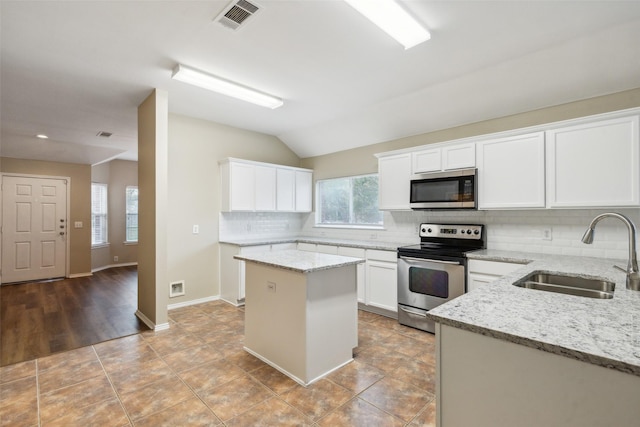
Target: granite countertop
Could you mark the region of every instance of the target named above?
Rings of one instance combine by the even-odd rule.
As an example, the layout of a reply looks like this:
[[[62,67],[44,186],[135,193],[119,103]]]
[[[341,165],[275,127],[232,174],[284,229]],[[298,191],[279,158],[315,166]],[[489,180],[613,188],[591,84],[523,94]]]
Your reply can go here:
[[[391,242],[376,240],[357,240],[341,239],[306,236],[297,236],[295,237],[279,237],[247,239],[230,239],[220,240],[219,243],[231,244],[238,246],[252,246],[285,243],[306,243],[332,245],[357,248],[396,251],[398,247],[417,243],[417,241],[407,242]]]
[[[306,274],[321,270],[329,269],[361,263],[366,261],[364,259],[337,255],[295,250],[281,250],[243,255],[235,255],[234,258],[237,259]]]
[[[556,354],[640,376],[640,292],[626,289],[626,274],[612,267],[616,264],[625,267],[627,262],[607,259],[487,250],[468,253],[469,259],[522,263],[522,267],[494,282],[482,286],[428,312],[428,317],[437,322],[484,335],[512,342]],[[603,278],[615,282],[614,298],[607,300],[567,295],[517,287],[512,284],[533,271],[568,274],[589,278]]]

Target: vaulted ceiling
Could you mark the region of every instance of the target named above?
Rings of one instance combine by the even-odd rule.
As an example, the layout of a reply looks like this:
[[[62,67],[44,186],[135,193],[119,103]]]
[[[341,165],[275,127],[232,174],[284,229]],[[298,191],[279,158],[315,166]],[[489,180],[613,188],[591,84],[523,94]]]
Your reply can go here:
[[[169,91],[169,111],[277,136],[300,157],[310,157],[633,88],[640,86],[640,1],[429,1],[400,1],[401,5],[430,29],[432,40],[406,50],[341,0],[255,0],[262,9],[235,32],[213,21],[229,1],[0,1],[0,111],[2,156],[93,164],[113,158],[137,159],[137,107],[155,87]],[[284,106],[273,111],[171,80],[171,72],[178,62],[261,89],[285,99]],[[96,136],[101,130],[114,134],[108,138]],[[48,141],[35,138],[38,133],[48,134]]]

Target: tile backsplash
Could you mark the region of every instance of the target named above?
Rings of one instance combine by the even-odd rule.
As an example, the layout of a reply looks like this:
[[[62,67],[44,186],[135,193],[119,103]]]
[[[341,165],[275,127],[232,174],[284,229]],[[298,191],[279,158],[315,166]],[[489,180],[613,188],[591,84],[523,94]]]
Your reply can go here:
[[[423,222],[484,224],[486,228],[487,248],[492,249],[608,258],[626,260],[628,256],[628,230],[620,220],[606,218],[597,224],[593,245],[583,244],[580,240],[590,221],[597,215],[604,212],[617,212],[627,216],[640,228],[640,209],[565,209],[553,210],[473,211],[406,211],[384,212],[384,229],[353,229],[316,227],[314,214],[276,213],[222,213],[220,220],[220,238],[252,238],[304,236],[361,240],[376,240],[406,244],[419,242],[417,227]]]

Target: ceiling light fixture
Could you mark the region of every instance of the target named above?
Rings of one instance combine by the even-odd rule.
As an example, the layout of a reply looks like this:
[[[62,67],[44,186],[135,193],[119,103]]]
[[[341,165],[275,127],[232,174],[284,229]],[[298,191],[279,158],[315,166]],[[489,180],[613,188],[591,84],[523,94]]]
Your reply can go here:
[[[36,137],[40,139],[48,139],[48,136],[44,134],[37,134]]]
[[[218,77],[180,64],[179,63],[173,71],[172,78],[183,82],[197,86],[222,94],[256,104],[262,106],[274,109],[283,105],[283,100],[279,98],[259,91],[235,82],[219,77]]]
[[[344,0],[351,6],[400,43],[407,49],[430,39],[430,33],[417,21],[397,3],[393,0]]]

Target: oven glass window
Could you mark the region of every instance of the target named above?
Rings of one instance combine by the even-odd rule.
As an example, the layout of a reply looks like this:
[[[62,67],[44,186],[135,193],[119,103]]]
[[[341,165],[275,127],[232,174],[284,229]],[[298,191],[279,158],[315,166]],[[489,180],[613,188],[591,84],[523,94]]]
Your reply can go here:
[[[425,268],[411,267],[409,269],[409,288],[411,292],[416,293],[443,298],[448,298],[449,282],[449,275],[446,271],[434,270]]]

